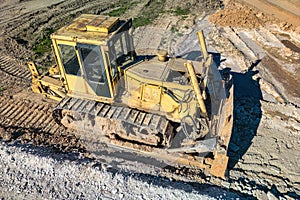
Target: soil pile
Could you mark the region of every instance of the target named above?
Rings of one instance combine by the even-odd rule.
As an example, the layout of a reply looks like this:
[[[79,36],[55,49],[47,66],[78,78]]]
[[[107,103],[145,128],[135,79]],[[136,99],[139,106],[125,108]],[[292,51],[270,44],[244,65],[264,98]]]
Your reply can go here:
[[[270,16],[256,10],[257,9],[246,7],[236,2],[231,1],[225,8],[226,9],[221,10],[210,16],[209,20],[213,23],[218,25],[221,26],[229,26],[237,28],[257,28],[261,26],[268,24],[276,23],[280,22],[276,19]]]

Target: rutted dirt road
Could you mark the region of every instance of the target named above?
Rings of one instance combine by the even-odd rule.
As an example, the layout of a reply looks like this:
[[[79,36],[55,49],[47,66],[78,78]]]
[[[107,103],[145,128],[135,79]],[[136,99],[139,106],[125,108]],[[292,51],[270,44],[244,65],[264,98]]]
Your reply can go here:
[[[291,5],[297,4],[296,0],[289,3],[290,12],[283,11],[279,4],[275,9],[263,0],[250,1],[263,11],[232,1],[225,1],[225,9],[215,12],[219,8],[224,7],[217,1],[192,1],[188,4],[175,0],[168,0],[159,8],[164,9],[151,24],[137,28],[134,33],[136,48],[139,53],[154,53],[156,49],[167,49],[170,55],[183,56],[194,58],[198,56],[199,46],[195,34],[196,30],[203,29],[208,41],[208,50],[215,54],[215,60],[220,70],[231,72],[235,86],[234,128],[229,151],[230,158],[228,180],[197,176],[181,170],[175,171],[176,176],[171,175],[172,169],[162,170],[139,163],[110,158],[106,155],[95,161],[78,140],[67,130],[55,124],[51,117],[51,109],[56,103],[31,93],[29,71],[25,65],[25,61],[35,60],[39,66],[48,66],[53,60],[49,53],[37,55],[37,43],[42,43],[51,31],[61,26],[81,13],[109,13],[123,6],[127,1],[66,1],[58,0],[49,2],[40,0],[24,1],[2,1],[0,3],[0,100],[0,135],[1,139],[0,156],[0,197],[11,198],[45,197],[56,198],[139,198],[143,199],[184,198],[249,198],[270,199],[275,198],[298,199],[300,194],[300,154],[300,94],[298,88],[300,84],[300,33],[295,9]],[[127,17],[139,17],[148,12],[147,7],[156,1],[141,1],[120,15]],[[175,4],[183,10],[188,9],[191,13],[177,14]],[[71,175],[67,170],[77,173],[86,174],[86,179]],[[59,183],[64,182],[66,187],[61,187],[50,181],[54,176]],[[128,189],[140,186],[140,193],[125,189],[126,184]],[[102,178],[92,178],[85,170],[95,174]],[[182,181],[174,182],[160,177],[164,176]],[[110,165],[117,162],[118,170]],[[44,190],[49,183],[53,189]],[[269,15],[270,11],[275,12],[275,16]],[[199,13],[199,7],[205,12]],[[162,185],[169,185],[166,190]],[[5,193],[8,189],[12,193]],[[44,176],[44,181],[39,179]]]

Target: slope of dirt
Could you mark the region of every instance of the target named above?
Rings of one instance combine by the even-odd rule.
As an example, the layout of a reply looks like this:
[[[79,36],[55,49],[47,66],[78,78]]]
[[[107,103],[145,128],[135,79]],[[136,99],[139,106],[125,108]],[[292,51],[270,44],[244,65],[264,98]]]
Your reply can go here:
[[[228,37],[230,43],[237,47],[238,51],[244,54],[247,60],[253,63],[257,63],[257,68],[260,72],[256,78],[261,78],[260,82],[263,90],[266,91],[274,96],[281,96],[283,100],[279,101],[285,101],[300,105],[299,98],[300,98],[297,86],[300,79],[299,70],[300,55],[298,51],[300,44],[299,34],[296,26],[292,26],[289,22],[279,20],[272,16],[263,13],[255,8],[249,8],[235,1],[231,1],[226,5],[225,9],[219,11],[209,17],[209,20],[219,26],[222,33],[227,39]],[[243,70],[247,69],[244,64]]]
[[[238,0],[241,2],[252,6],[260,10],[264,13],[271,15],[282,21],[287,22],[295,26],[300,26],[300,14],[299,16],[300,11],[300,7],[299,1],[291,0],[284,1],[276,0],[267,0],[269,1],[261,0],[253,0],[249,1],[243,0]]]

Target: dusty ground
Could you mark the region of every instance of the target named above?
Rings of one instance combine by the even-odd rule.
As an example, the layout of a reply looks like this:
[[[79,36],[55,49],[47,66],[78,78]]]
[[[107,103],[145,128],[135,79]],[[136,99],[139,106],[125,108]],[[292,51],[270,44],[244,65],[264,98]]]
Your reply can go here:
[[[230,70],[235,86],[235,114],[234,128],[229,151],[230,160],[228,177],[226,181],[210,177],[203,177],[179,171],[177,176],[172,177],[171,170],[160,170],[154,167],[138,163],[115,159],[103,155],[100,160],[94,160],[77,139],[73,137],[69,131],[57,125],[51,117],[51,109],[56,103],[33,94],[30,89],[30,75],[25,65],[25,61],[35,60],[40,68],[52,64],[52,59],[47,49],[41,52],[37,51],[37,43],[47,43],[46,39],[51,32],[81,13],[110,13],[125,5],[127,1],[77,1],[73,0],[67,1],[58,0],[49,2],[41,0],[23,1],[10,1],[0,0],[0,100],[0,136],[2,140],[0,147],[0,196],[6,199],[45,197],[54,199],[95,198],[115,198],[165,199],[220,198],[299,199],[300,193],[300,153],[300,63],[300,31],[297,14],[298,1],[290,1],[283,5],[278,1],[268,2],[260,0],[251,1],[256,7],[233,1],[224,1],[224,5],[220,5],[219,1],[192,1],[185,3],[175,0],[166,0],[164,4],[154,4],[161,1],[137,1],[131,8],[119,14],[124,17],[148,17],[149,9],[159,8],[165,11],[157,14],[152,24],[137,28],[134,33],[134,40],[138,53],[145,54],[153,53],[158,49],[167,49],[170,55],[194,58],[199,55],[199,46],[195,34],[196,30],[203,29],[208,41],[208,50],[215,55],[215,60],[221,71]],[[85,180],[76,174],[85,174]],[[188,8],[190,13],[181,12]],[[119,164],[110,168],[112,163]],[[139,186],[140,190],[131,189]],[[64,187],[57,183],[64,183]]]

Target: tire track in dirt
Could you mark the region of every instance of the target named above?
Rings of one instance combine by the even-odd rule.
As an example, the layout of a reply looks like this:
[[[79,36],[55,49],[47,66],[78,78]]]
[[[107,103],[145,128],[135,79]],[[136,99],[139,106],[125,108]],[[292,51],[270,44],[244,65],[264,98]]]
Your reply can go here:
[[[31,33],[36,33],[36,31],[43,30],[46,28],[57,28],[61,26],[61,23],[66,23],[70,17],[73,18],[77,15],[83,12],[88,13],[99,13],[110,8],[113,2],[117,2],[118,1],[113,1],[110,3],[100,1],[94,1],[90,0],[86,1],[78,1],[72,0],[74,1],[68,1],[48,6],[44,8],[37,10],[32,10],[28,12],[19,15],[15,17],[5,17],[9,19],[0,22],[0,27],[3,26],[4,33],[8,33],[13,36],[17,35],[22,34],[21,30],[28,29]],[[13,8],[6,10],[8,16],[11,11]]]
[[[21,94],[23,92],[29,89],[31,85],[31,74],[28,68],[27,68],[15,59],[1,52],[0,57],[0,95],[4,94],[9,95]]]
[[[0,138],[6,141],[18,140],[24,143],[32,143],[36,145],[48,146],[63,152],[68,151],[73,151],[78,152],[83,151],[81,144],[76,137],[71,134],[66,128],[57,124],[52,117],[52,106],[51,104],[39,102],[39,103],[30,100],[16,99],[11,98],[6,96],[0,96]]]
[[[27,86],[31,84],[31,74],[29,70],[23,66],[22,66],[15,61],[15,60],[8,56],[4,55],[0,55],[0,71],[10,78],[11,79],[15,81],[18,81],[25,82]]]

